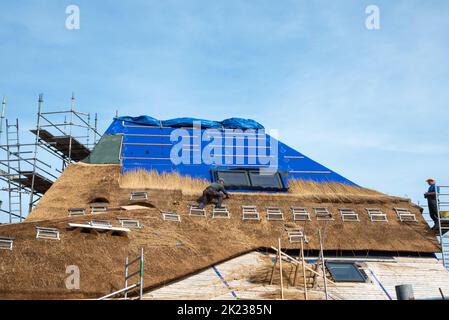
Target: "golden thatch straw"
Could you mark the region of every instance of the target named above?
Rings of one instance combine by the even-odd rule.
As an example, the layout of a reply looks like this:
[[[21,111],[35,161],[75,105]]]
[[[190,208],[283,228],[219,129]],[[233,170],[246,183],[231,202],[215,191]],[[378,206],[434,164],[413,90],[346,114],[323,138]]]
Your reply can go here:
[[[318,182],[307,180],[294,179],[289,181],[289,192],[294,194],[311,195],[322,195],[337,196],[341,195],[362,196],[378,196],[383,194],[373,190],[355,186],[348,185],[340,183],[328,182]]]
[[[193,195],[201,194],[203,190],[207,187],[210,182],[204,179],[194,178],[187,176],[183,176],[177,173],[159,173],[155,171],[136,170],[127,172],[120,177],[120,186],[123,188],[135,188],[174,190],[181,190],[183,193]],[[317,182],[306,180],[290,180],[288,185],[290,194],[306,195],[317,195],[334,197],[345,196],[378,196],[383,194],[376,191],[355,186],[352,186],[339,183],[329,182]]]
[[[155,171],[135,170],[137,171],[130,171],[121,176],[119,183],[122,188],[145,188],[152,189],[175,190],[181,190],[186,194],[200,194],[208,186],[209,182],[204,179],[194,178],[187,176],[182,176],[177,173],[163,173],[161,174]]]

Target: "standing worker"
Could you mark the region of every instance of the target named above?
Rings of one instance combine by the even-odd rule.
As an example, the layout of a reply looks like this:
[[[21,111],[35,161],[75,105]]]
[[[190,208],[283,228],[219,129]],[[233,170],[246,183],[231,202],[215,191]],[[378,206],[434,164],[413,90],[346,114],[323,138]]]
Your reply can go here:
[[[219,178],[218,182],[213,183],[204,190],[203,193],[201,201],[198,207],[202,209],[209,203],[210,203],[212,199],[217,199],[216,209],[217,208],[221,208],[222,202],[223,202],[223,198],[224,194],[228,199],[229,197],[229,193],[225,190],[224,185],[224,180]]]
[[[438,230],[438,213],[439,215],[438,209],[437,198],[436,196],[438,191],[439,194],[439,187],[436,187],[435,180],[432,178],[430,178],[425,181],[428,183],[429,187],[428,191],[423,196],[427,199],[429,211],[430,216],[434,222],[433,230]]]

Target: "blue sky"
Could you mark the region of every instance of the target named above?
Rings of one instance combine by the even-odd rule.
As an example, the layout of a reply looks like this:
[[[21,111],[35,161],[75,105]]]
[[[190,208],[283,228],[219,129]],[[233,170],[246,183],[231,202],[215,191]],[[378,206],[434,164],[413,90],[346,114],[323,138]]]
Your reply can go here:
[[[234,0],[218,1],[174,0],[154,1],[24,1],[2,1],[0,13],[0,94],[8,98],[8,118],[20,117],[23,130],[34,127],[37,95],[44,92],[45,108],[51,109],[68,104],[70,95],[74,90],[79,110],[99,112],[101,129],[105,130],[117,108],[122,116],[145,114],[164,119],[183,116],[220,120],[233,116],[254,118],[269,128],[279,129],[281,140],[359,184],[388,193],[422,200],[426,177],[432,176],[449,185],[449,84],[449,2],[445,0],[433,1],[363,1],[357,0],[335,1],[256,1]],[[380,8],[381,30],[365,29],[365,8],[372,3]],[[67,30],[65,8],[71,4],[80,6],[81,30]]]

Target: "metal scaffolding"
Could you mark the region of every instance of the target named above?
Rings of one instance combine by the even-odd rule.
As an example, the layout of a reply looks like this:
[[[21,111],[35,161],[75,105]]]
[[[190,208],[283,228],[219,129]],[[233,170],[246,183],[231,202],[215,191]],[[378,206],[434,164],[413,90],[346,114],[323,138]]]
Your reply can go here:
[[[39,94],[36,128],[29,131],[34,135],[34,141],[27,143],[21,143],[19,139],[19,119],[12,124],[5,117],[6,101],[3,97],[0,130],[0,142],[4,127],[6,131],[6,144],[0,144],[0,151],[4,151],[0,157],[0,179],[7,184],[0,190],[8,192],[8,205],[7,209],[0,208],[0,212],[9,214],[9,223],[20,222],[25,218],[23,204],[24,194],[28,196],[28,214],[32,210],[35,204],[50,187],[62,171],[71,163],[78,162],[88,156],[95,145],[100,135],[97,130],[97,117],[95,113],[94,126],[91,125],[91,117],[89,113],[83,113],[75,110],[75,99],[73,93],[69,110],[42,112],[43,96]],[[55,164],[62,161],[62,170],[58,169]]]

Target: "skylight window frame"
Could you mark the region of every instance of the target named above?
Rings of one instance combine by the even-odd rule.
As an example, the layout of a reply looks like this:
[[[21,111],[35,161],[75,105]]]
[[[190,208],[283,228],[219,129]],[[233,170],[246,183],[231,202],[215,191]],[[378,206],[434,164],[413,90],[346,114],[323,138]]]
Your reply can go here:
[[[248,184],[247,186],[245,185],[226,185],[227,188],[251,188],[251,181],[248,173],[247,170],[216,170],[215,173],[215,181],[218,181],[221,177],[220,176],[220,172],[231,173],[240,173],[245,175],[246,180]]]
[[[252,169],[246,168],[241,169],[220,169],[212,170],[212,176],[214,181],[218,181],[221,178],[220,175],[221,172],[244,173],[249,184],[248,186],[242,185],[225,185],[226,189],[237,190],[251,190],[274,191],[279,191],[283,192],[289,190],[285,186],[285,184],[282,177],[283,177],[282,172],[278,171],[274,172],[272,175],[276,176],[278,184],[278,187],[266,187],[255,185],[253,183],[253,179],[251,178],[251,174],[258,173],[260,171]]]
[[[346,261],[325,261],[325,265],[327,270],[328,270],[334,281],[334,282],[339,283],[366,283],[370,280],[369,279],[366,273],[360,267],[356,262]],[[356,272],[360,277],[358,280],[353,278],[354,279],[339,279],[338,277],[333,270],[331,265],[342,265],[351,266]]]
[[[247,173],[250,180],[251,186],[255,188],[264,188],[281,189],[285,189],[284,184],[282,180],[282,178],[279,172],[276,172],[272,174],[271,175],[275,177],[277,181],[278,185],[277,187],[273,186],[269,186],[267,187],[255,185],[254,184],[252,176],[252,174],[259,174],[260,176],[260,171],[250,170],[248,170]]]

